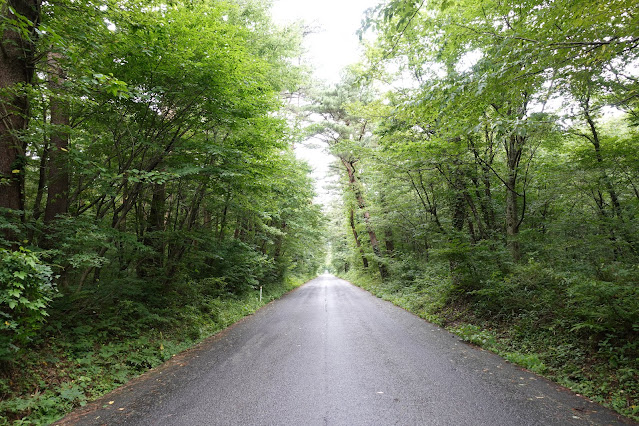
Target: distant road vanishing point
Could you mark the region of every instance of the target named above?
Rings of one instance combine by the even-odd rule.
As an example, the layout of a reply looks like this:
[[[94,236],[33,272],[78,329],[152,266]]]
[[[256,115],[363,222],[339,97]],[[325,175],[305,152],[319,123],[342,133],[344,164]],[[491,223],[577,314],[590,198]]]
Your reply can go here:
[[[219,334],[95,402],[69,415],[57,424],[102,425],[454,425],[605,425],[634,423],[536,375],[508,363],[496,355],[468,345],[446,331],[331,275],[322,275]]]

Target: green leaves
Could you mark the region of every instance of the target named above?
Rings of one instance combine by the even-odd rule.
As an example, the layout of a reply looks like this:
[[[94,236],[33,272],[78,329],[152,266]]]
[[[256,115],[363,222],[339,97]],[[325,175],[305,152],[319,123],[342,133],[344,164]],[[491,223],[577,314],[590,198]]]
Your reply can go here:
[[[53,276],[51,268],[43,264],[35,254],[22,248],[18,251],[8,251],[0,248],[0,293],[0,344],[0,359],[6,359],[10,357],[12,352],[17,350],[17,346],[26,343],[34,334],[40,326],[43,319],[48,315],[46,309],[55,292],[52,282]]]
[[[21,383],[10,386],[0,379],[0,391],[38,395],[0,403],[0,410],[13,418],[29,416],[25,421],[51,423],[59,414],[165,360],[192,340],[216,331],[259,307],[252,289],[262,287],[266,298],[284,290],[282,283],[290,277],[313,275],[323,260],[322,212],[313,203],[314,194],[308,166],[295,158],[286,116],[280,112],[282,93],[300,90],[306,72],[293,61],[301,52],[302,28],[279,28],[272,23],[265,1],[192,1],[104,0],[93,2],[58,0],[42,4],[33,84],[19,84],[2,92],[29,96],[29,126],[19,135],[26,149],[13,167],[24,191],[24,210],[0,214],[0,243],[7,248],[17,241],[46,249],[40,253],[0,250],[0,360],[19,361]],[[50,199],[57,199],[52,189],[57,182],[68,183],[69,209],[44,223]],[[35,354],[38,346],[57,357],[55,369],[34,359],[27,376],[19,354]],[[68,137],[68,164],[55,160],[58,136]],[[37,372],[55,370],[59,375],[53,381],[48,374],[32,381]],[[158,341],[156,329],[180,335]],[[108,341],[117,341],[118,350],[103,350]],[[30,27],[28,23],[2,21],[2,25]],[[38,393],[30,384],[47,387],[47,393]],[[59,282],[61,296],[55,298],[54,280]],[[56,124],[58,110],[68,122]],[[105,373],[108,363],[115,364],[110,375]],[[141,333],[146,342],[135,341]]]
[[[23,280],[27,277],[27,273],[23,271],[15,271],[13,275],[21,280]]]

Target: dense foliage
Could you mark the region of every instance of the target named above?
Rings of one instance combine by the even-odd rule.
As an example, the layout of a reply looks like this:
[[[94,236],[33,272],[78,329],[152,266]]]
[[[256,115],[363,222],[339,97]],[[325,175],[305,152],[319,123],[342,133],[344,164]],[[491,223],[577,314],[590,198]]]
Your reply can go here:
[[[282,94],[296,91],[305,74],[291,59],[299,54],[300,30],[273,26],[266,6],[258,1],[52,0],[0,0],[0,107],[0,408],[6,421],[49,422],[259,307],[256,288],[263,287],[266,301],[290,288],[293,278],[313,274],[322,263],[322,216],[313,202],[308,170],[291,152],[293,134],[282,111]],[[310,133],[326,141],[342,177],[341,198],[333,213],[331,268],[404,307],[450,327],[470,342],[499,351],[512,361],[549,376],[636,419],[639,415],[639,162],[638,7],[634,0],[391,0],[368,12],[361,35],[368,45],[365,63],[350,68],[339,85],[313,94]]]
[[[328,142],[339,163],[343,179],[342,201],[334,214],[333,271],[352,274],[379,293],[429,318],[459,327],[477,343],[497,340],[484,338],[475,325],[494,330],[506,341],[513,360],[519,359],[575,388],[628,414],[637,416],[639,335],[639,132],[637,119],[639,39],[636,34],[638,7],[635,1],[507,1],[477,0],[429,1],[393,0],[370,11],[361,34],[368,44],[365,64],[350,69],[340,85],[317,94],[315,110],[326,120],[313,128]]]
[[[323,262],[322,215],[315,204],[308,166],[296,159],[292,150],[292,133],[283,110],[283,95],[298,90],[307,72],[292,62],[300,53],[301,30],[274,26],[265,3],[246,1],[201,1],[107,0],[94,2],[21,0],[0,0],[3,59],[0,63],[0,104],[3,110],[0,144],[0,399],[36,392],[43,387],[67,404],[48,412],[45,399],[4,405],[14,418],[40,411],[55,418],[62,411],[99,393],[174,353],[157,347],[192,342],[230,322],[224,317],[231,311],[252,312],[260,286],[266,295],[278,295],[292,277],[312,276]],[[18,364],[25,361],[37,370],[44,357],[52,368],[35,373]],[[123,367],[119,373],[105,364],[110,355]],[[86,366],[97,363],[78,377],[71,366]],[[129,356],[150,345],[149,356],[139,353],[137,362]],[[91,388],[94,379],[103,381]]]

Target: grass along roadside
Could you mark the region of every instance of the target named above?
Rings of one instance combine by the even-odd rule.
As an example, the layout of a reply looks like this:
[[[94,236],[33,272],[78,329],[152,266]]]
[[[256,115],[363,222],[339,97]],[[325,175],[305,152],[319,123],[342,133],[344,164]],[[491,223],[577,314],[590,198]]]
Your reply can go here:
[[[140,306],[130,301],[123,301],[117,312],[101,315],[92,322],[80,321],[74,326],[61,320],[54,320],[37,345],[24,353],[16,365],[4,365],[0,375],[0,425],[31,425],[50,424],[73,410],[111,391],[135,377],[161,364],[180,352],[215,334],[304,283],[303,279],[288,277],[282,284],[264,287],[261,302],[258,289],[240,295],[208,295],[195,285],[187,303],[165,310],[139,312]]]
[[[447,290],[449,285],[444,275],[433,276],[428,285],[416,285],[392,281],[383,283],[377,278],[356,271],[340,276],[345,279],[377,296],[413,313],[430,322],[444,327],[466,341],[496,353],[511,362],[547,378],[638,422],[639,420],[639,368],[636,356],[638,342],[621,342],[605,338],[596,343],[560,327],[537,327],[524,318],[500,321],[480,316],[471,301],[458,300],[450,301]],[[560,324],[560,318],[555,323]]]

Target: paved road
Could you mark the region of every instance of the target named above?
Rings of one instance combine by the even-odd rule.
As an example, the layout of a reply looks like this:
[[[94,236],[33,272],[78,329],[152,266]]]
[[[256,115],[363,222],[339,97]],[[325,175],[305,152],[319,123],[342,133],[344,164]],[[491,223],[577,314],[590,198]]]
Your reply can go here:
[[[192,350],[63,420],[63,424],[196,425],[533,425],[621,424],[625,421],[611,412],[541,378],[507,363],[497,356],[467,345],[446,331],[332,276],[325,275],[316,279]]]

